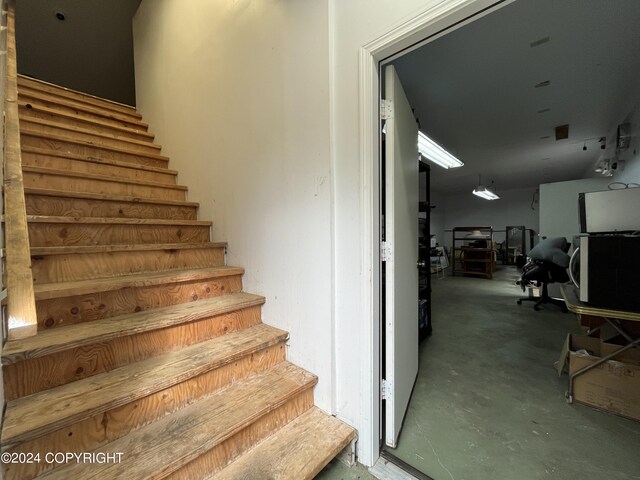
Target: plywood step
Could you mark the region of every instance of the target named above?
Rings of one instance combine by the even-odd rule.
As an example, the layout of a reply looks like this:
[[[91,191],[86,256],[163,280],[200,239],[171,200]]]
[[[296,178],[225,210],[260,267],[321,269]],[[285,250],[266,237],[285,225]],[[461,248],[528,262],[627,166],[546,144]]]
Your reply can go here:
[[[19,99],[33,103],[33,102],[41,104],[45,106],[59,108],[79,114],[84,114],[115,120],[133,127],[148,128],[147,124],[141,121],[140,115],[130,115],[122,112],[118,112],[99,106],[92,105],[82,102],[54,95],[24,86],[18,86],[18,93]]]
[[[241,293],[237,293],[210,299],[125,315],[83,324],[79,324],[42,331],[32,341],[8,345],[9,353],[3,350],[7,363],[3,368],[5,400],[9,401],[108,371],[155,356],[177,350],[233,332],[252,327],[261,323],[261,305],[265,302],[262,297]]]
[[[127,127],[115,121],[104,120],[100,118],[82,117],[64,110],[28,102],[23,100],[18,101],[20,119],[27,118],[37,118],[52,121],[74,127],[90,129],[96,132],[104,133],[132,139],[153,142],[155,135],[142,128],[137,128]]]
[[[22,165],[48,168],[69,171],[102,175],[149,181],[166,184],[176,184],[177,171],[164,168],[146,166],[113,160],[72,154],[67,152],[61,152],[48,149],[28,147],[22,149]]]
[[[262,324],[244,330],[235,332],[170,353],[158,356],[52,389],[7,402],[2,433],[2,451],[22,443],[71,425],[100,413],[109,411],[209,372],[266,348],[286,341],[289,335],[284,331]]]
[[[28,338],[6,341],[2,351],[2,364],[6,366],[33,359],[51,355],[101,342],[106,342],[121,338],[192,322],[212,316],[221,315],[247,308],[264,304],[265,297],[242,292],[240,292],[209,299],[151,310],[78,325],[49,330]]]
[[[344,423],[314,407],[313,407],[276,432],[258,445],[241,456],[214,476],[217,480],[259,479],[298,480],[311,480],[343,449],[355,438],[355,431]]]
[[[25,187],[25,194],[27,215],[48,216],[64,216],[76,218],[87,217],[96,218],[101,217],[105,218],[158,219],[195,220],[197,216],[198,202],[185,202],[160,199],[142,199],[138,197],[76,192],[70,192],[61,190],[41,189]]]
[[[101,450],[105,452],[126,452],[121,463],[100,464],[76,464],[53,470],[42,477],[47,479],[94,478],[113,479],[126,477],[141,480],[155,478],[164,478],[175,472],[182,478],[198,478],[189,475],[206,466],[210,474],[217,472],[244,450],[263,439],[271,429],[281,427],[312,407],[312,387],[318,381],[316,377],[288,363],[284,363],[251,377],[150,425],[108,444]],[[188,474],[182,474],[186,468]]]
[[[24,148],[34,147],[75,154],[83,156],[108,159],[148,166],[166,168],[168,164],[169,158],[161,155],[144,152],[136,152],[129,149],[110,146],[101,144],[97,142],[92,142],[80,140],[64,135],[41,133],[35,132],[25,127],[21,129],[20,135],[21,145]]]
[[[242,291],[242,277],[244,270],[238,267],[221,266],[208,268],[126,275],[128,276],[34,285],[39,331],[153,309],[211,298]]]
[[[31,249],[33,284],[82,280],[151,272],[159,272],[184,269],[206,268],[224,265],[226,243],[217,243],[125,245],[112,245],[57,247],[38,247]]]
[[[25,187],[64,190],[112,195],[136,196],[142,198],[149,198],[185,201],[187,187],[182,185],[153,182],[145,180],[123,178],[83,172],[78,172],[41,167],[29,166],[23,166],[23,179]]]
[[[121,218],[76,218],[61,216],[41,216],[27,215],[30,243],[34,247],[127,244],[205,243],[209,241],[210,235],[211,222],[188,220],[176,220]]]
[[[92,105],[116,111],[125,114],[135,116],[141,119],[141,115],[136,111],[134,107],[117,102],[74,90],[69,88],[57,85],[34,78],[18,75],[18,83],[19,87],[35,89],[39,90],[43,92],[71,99]]]
[[[20,126],[34,132],[46,133],[58,135],[63,135],[86,141],[128,149],[132,151],[146,152],[150,153],[159,154],[161,150],[160,146],[146,140],[142,140],[119,137],[112,134],[102,133],[94,130],[77,127],[72,127],[65,124],[54,121],[22,116],[20,118]]]

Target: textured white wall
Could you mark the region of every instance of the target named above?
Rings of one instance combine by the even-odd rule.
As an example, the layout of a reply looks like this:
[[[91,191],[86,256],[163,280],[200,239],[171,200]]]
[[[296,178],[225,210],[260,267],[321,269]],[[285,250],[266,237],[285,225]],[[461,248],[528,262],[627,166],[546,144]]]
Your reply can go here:
[[[138,107],[163,147],[163,153],[171,157],[170,167],[179,170],[178,182],[189,186],[189,199],[201,203],[200,218],[213,220],[214,241],[228,241],[228,263],[245,267],[244,290],[267,297],[263,313],[265,323],[287,330],[291,335],[288,357],[295,363],[320,376],[315,392],[317,406],[332,411],[331,398],[333,375],[331,179],[329,125],[328,28],[327,1],[239,0],[144,0],[134,18],[134,45]]]

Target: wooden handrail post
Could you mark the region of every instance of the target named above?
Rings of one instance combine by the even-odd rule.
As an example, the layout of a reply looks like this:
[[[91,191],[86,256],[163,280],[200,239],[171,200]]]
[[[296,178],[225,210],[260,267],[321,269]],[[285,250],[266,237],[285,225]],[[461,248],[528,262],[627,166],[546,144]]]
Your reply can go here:
[[[6,316],[7,320],[7,339],[12,339],[28,337],[37,334],[37,324],[32,272],[21,160],[20,134],[17,99],[17,68],[15,34],[15,0],[9,0],[7,9],[5,88],[4,115],[4,149],[3,153],[4,173],[3,181],[4,189],[4,217],[5,263],[7,298]]]

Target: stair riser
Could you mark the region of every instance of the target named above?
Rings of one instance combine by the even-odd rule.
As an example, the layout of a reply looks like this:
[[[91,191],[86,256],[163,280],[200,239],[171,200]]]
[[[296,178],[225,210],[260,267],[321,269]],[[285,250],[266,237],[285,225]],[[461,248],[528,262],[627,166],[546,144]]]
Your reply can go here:
[[[212,248],[139,251],[119,251],[99,253],[79,253],[38,256],[32,256],[32,268],[34,284],[41,283],[61,282],[148,272],[157,272],[183,269],[204,268],[224,265],[224,247]]]
[[[148,145],[142,145],[137,141],[132,141],[124,139],[117,139],[99,135],[92,134],[57,126],[47,125],[43,125],[37,122],[33,122],[29,118],[21,117],[19,125],[23,128],[27,128],[32,131],[44,134],[59,135],[66,136],[100,145],[106,145],[114,147],[127,149],[132,151],[155,154],[161,154],[160,149],[147,141]]]
[[[51,96],[44,98],[41,93],[24,89],[19,92],[19,101],[34,105],[40,105],[48,108],[60,110],[82,118],[93,120],[98,120],[112,125],[146,131],[147,127],[144,123],[132,117],[122,114],[105,110],[95,107],[84,106],[80,105],[76,106],[65,100],[57,98]]]
[[[267,348],[263,350],[164,390],[157,392],[133,402],[81,421],[33,440],[25,442],[8,451],[15,452],[48,452],[52,451],[75,452],[91,451],[127,434],[140,427],[146,425],[204,397],[216,392],[253,374],[267,369],[284,361],[286,347],[282,343]],[[38,464],[5,464],[4,480],[30,478],[54,467],[42,462]]]
[[[20,90],[26,90],[26,89],[38,91],[59,97],[66,98],[92,106],[102,108],[123,114],[130,115],[136,115],[135,109],[131,107],[110,102],[93,96],[84,94],[80,92],[76,92],[55,86],[46,84],[26,78],[18,77],[18,85]]]
[[[170,185],[176,183],[176,175],[169,172],[166,173],[139,169],[134,167],[131,168],[108,164],[97,161],[86,161],[69,158],[39,154],[23,151],[22,154],[22,166],[29,166],[49,168],[73,172],[103,175],[135,180],[149,181],[159,183],[165,183]]]
[[[131,153],[119,151],[114,151],[107,148],[101,148],[96,145],[91,145],[79,144],[67,141],[50,139],[33,135],[26,132],[21,132],[21,147],[34,147],[48,149],[60,152],[67,152],[80,155],[126,162],[135,165],[143,165],[163,168],[167,168],[167,161],[161,159],[142,156]]]
[[[209,479],[236,458],[267,437],[312,407],[314,403],[312,389],[308,389],[273,411],[257,420],[230,438],[164,478],[166,480],[204,480]]]
[[[39,330],[91,321],[156,308],[184,303],[188,302],[242,291],[242,282],[241,275],[230,275],[225,277],[151,286],[125,288],[119,290],[61,298],[37,300],[36,307]]]
[[[175,226],[171,225],[87,224],[81,224],[39,223],[29,223],[29,231],[30,243],[32,247],[126,244],[185,243],[201,243],[209,241],[210,233],[210,227],[205,225],[183,225]]]
[[[145,204],[137,202],[128,202],[105,200],[94,200],[57,197],[45,195],[26,194],[25,198],[27,214],[32,215],[64,216],[77,217],[158,219],[197,220],[197,206],[181,206],[150,204]]]
[[[99,133],[111,135],[115,135],[121,138],[128,138],[141,141],[153,141],[153,135],[149,135],[142,127],[130,130],[123,126],[103,124],[103,121],[94,120],[87,118],[80,118],[67,112],[61,111],[51,111],[40,109],[44,107],[38,105],[34,106],[30,104],[31,108],[21,105],[19,110],[20,120],[31,118],[52,121],[75,128],[91,129]]]
[[[25,360],[2,367],[5,387],[5,399],[8,401],[88,377],[155,356],[176,350],[229,333],[259,324],[261,320],[261,306],[254,306],[245,309],[163,329],[118,338],[41,357]]]
[[[62,174],[55,174],[31,172],[27,170],[23,172],[24,187],[41,188],[59,190],[70,192],[81,192],[98,194],[117,195],[166,200],[185,201],[186,197],[186,191],[181,189],[177,189],[169,187],[123,183],[115,181],[69,176]]]

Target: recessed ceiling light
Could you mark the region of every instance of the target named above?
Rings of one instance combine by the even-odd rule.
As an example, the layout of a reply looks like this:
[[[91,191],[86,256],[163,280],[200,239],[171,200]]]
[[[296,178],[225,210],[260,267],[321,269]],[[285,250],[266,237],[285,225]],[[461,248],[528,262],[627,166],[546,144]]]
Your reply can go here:
[[[67,18],[66,17],[64,13],[65,12],[60,11],[55,11],[55,16],[59,21],[63,21]]]
[[[548,80],[544,81],[543,81],[535,85],[534,87],[537,88],[545,87],[550,85],[550,81]]]
[[[540,114],[542,113],[545,113],[550,111],[550,108],[547,108],[539,110],[536,112]]]
[[[536,47],[545,43],[549,42],[550,38],[549,36],[541,38],[540,39],[530,43],[530,47]]]
[[[540,137],[540,139],[547,139],[551,137],[548,135]]]

